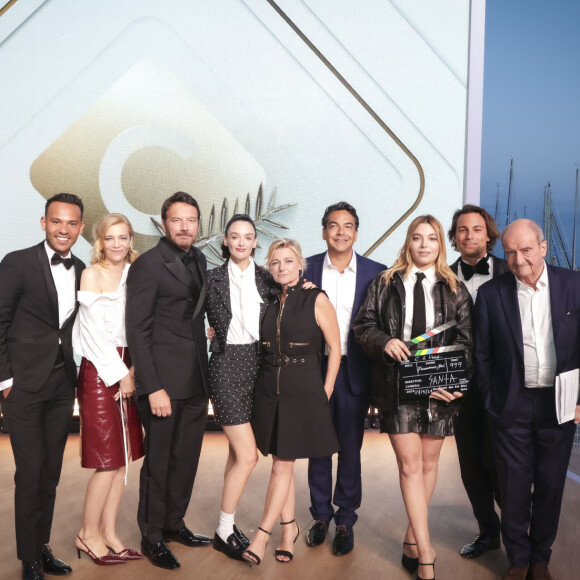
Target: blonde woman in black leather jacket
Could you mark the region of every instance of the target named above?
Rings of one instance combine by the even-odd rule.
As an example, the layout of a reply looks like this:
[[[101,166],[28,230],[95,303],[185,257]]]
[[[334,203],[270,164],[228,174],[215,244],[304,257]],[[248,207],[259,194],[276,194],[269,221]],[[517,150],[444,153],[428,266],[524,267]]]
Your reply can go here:
[[[409,572],[418,571],[418,580],[434,578],[435,552],[432,547],[428,527],[428,505],[436,484],[439,455],[445,436],[454,435],[454,420],[459,411],[461,392],[434,391],[429,398],[399,401],[398,362],[406,359],[411,354],[404,342],[411,338],[413,315],[413,290],[417,273],[425,274],[422,284],[425,297],[426,331],[455,319],[457,325],[431,338],[427,347],[461,344],[465,347],[468,375],[472,372],[471,356],[472,344],[470,301],[468,292],[447,264],[444,233],[440,222],[430,215],[416,217],[410,224],[405,242],[394,265],[388,270],[375,278],[354,323],[355,336],[368,356],[375,360],[372,376],[371,403],[379,409],[381,416],[381,431],[388,433],[396,455],[400,476],[400,484],[409,522],[405,536],[402,563]]]

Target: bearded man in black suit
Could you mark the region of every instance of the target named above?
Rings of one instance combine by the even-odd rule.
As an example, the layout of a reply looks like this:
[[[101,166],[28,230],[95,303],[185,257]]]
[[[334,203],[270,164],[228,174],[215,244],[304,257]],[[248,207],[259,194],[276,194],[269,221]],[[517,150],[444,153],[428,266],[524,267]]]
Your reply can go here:
[[[135,370],[139,407],[145,431],[145,457],[141,471],[138,522],[141,531],[143,552],[155,566],[167,569],[180,568],[178,560],[166,545],[166,541],[176,541],[190,547],[211,545],[211,538],[192,533],[185,525],[184,518],[191,496],[198,463],[207,416],[208,397],[206,384],[207,368],[207,347],[204,324],[204,305],[207,288],[205,256],[193,245],[199,229],[200,208],[192,196],[178,191],[164,202],[161,213],[164,236],[156,246],[138,258],[130,268],[127,281],[126,327],[128,344]]]
[[[84,264],[69,252],[84,228],[82,201],[75,195],[63,193],[52,197],[46,202],[45,214],[41,219],[41,227],[46,233],[46,239],[38,245],[6,255],[0,265],[0,383],[4,418],[8,428],[16,466],[15,481],[15,511],[17,554],[23,565],[22,577],[27,580],[42,580],[45,573],[58,575],[70,574],[71,568],[53,555],[48,544],[50,536],[57,487],[61,471],[63,455],[72,416],[77,375],[71,341],[71,333],[77,310],[76,294]]]

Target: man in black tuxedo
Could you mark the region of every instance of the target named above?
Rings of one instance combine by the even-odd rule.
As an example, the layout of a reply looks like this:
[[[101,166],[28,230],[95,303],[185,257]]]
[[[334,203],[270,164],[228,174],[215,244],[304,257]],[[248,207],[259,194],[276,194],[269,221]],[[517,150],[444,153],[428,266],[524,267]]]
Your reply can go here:
[[[556,536],[568,466],[576,425],[580,420],[580,401],[578,393],[580,358],[580,273],[548,265],[544,261],[547,245],[541,228],[532,220],[520,219],[507,226],[502,235],[502,243],[510,271],[484,285],[479,291],[475,306],[475,354],[479,385],[485,408],[489,415],[501,495],[501,521],[502,537],[510,565],[501,580],[551,580],[548,568],[553,542]],[[560,393],[560,377],[567,379]]]
[[[71,341],[71,333],[77,310],[76,294],[84,264],[71,254],[70,250],[84,229],[82,201],[76,195],[61,193],[47,200],[41,226],[46,233],[46,239],[38,245],[6,255],[0,265],[0,387],[2,394],[2,409],[9,432],[16,467],[15,480],[15,511],[17,554],[23,565],[22,577],[28,580],[41,580],[46,574],[63,575],[71,573],[71,567],[53,556],[49,543],[57,486],[60,477],[62,460],[72,416],[77,375]]]
[[[127,280],[126,328],[128,344],[135,370],[139,407],[145,431],[145,457],[141,471],[138,522],[141,531],[143,552],[154,565],[168,569],[180,568],[180,564],[164,542],[173,540],[192,547],[210,545],[211,538],[192,533],[185,525],[184,518],[192,493],[207,416],[208,397],[206,385],[207,367],[207,347],[204,325],[204,304],[206,292],[206,258],[193,245],[199,229],[199,207],[193,196],[178,191],[164,202],[161,213],[164,235],[156,247],[143,254],[131,266]]]
[[[456,427],[456,441],[462,480],[479,527],[479,533],[475,539],[461,549],[460,554],[466,558],[474,558],[480,556],[483,552],[500,548],[500,520],[495,510],[494,499],[499,503],[499,491],[487,416],[475,381],[471,389],[464,397],[461,413],[457,418]],[[466,286],[474,303],[480,286],[492,279],[508,271],[507,261],[493,256],[491,252],[500,234],[492,217],[486,210],[478,206],[468,204],[454,214],[448,236],[452,245],[462,256],[450,266]]]

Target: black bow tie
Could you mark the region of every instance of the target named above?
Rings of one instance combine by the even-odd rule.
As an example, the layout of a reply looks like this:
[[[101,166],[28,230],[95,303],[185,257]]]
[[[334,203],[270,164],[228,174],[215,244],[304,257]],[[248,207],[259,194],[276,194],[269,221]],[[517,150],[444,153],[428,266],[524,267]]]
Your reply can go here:
[[[63,258],[60,254],[56,253],[54,253],[51,259],[51,265],[57,265],[62,263],[67,270],[71,270],[69,269],[74,265],[74,261],[73,258]]]
[[[489,275],[489,270],[488,255],[479,261],[473,266],[466,262],[462,260],[460,262],[462,273],[465,280],[468,281],[475,274]]]

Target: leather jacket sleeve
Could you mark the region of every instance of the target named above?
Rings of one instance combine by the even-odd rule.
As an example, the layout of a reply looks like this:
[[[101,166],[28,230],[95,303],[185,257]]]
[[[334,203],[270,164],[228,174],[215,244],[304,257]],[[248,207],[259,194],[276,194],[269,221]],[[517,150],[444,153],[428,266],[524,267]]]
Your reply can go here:
[[[372,358],[385,360],[384,350],[386,345],[393,337],[388,334],[382,323],[382,314],[385,303],[385,284],[383,280],[383,273],[378,274],[370,285],[365,299],[353,323],[353,329],[355,338],[367,356]]]
[[[465,346],[465,352],[466,358],[467,372],[470,379],[473,375],[474,370],[473,355],[473,345],[472,316],[472,303],[468,291],[461,282],[457,290],[456,299],[456,316],[457,324],[456,329],[455,343],[460,344]]]

